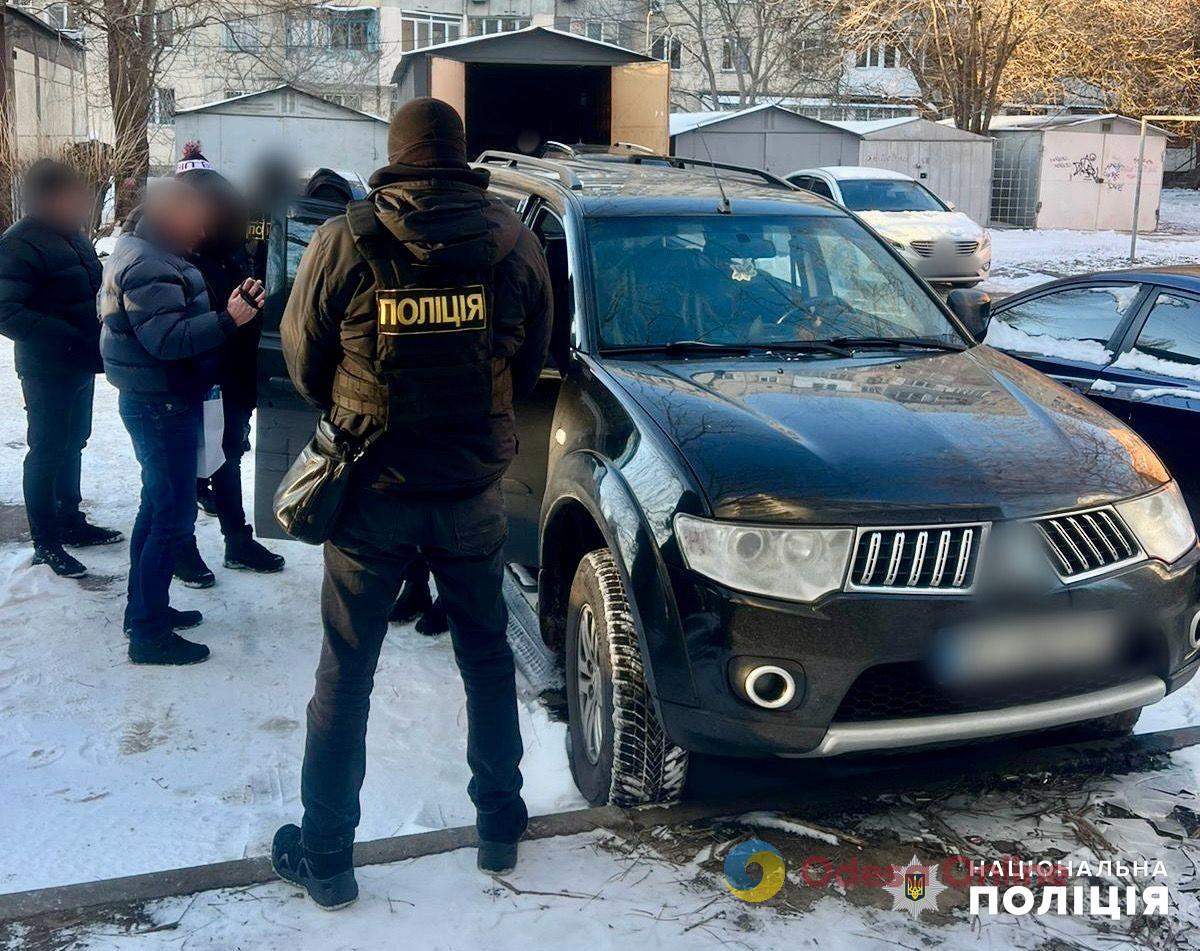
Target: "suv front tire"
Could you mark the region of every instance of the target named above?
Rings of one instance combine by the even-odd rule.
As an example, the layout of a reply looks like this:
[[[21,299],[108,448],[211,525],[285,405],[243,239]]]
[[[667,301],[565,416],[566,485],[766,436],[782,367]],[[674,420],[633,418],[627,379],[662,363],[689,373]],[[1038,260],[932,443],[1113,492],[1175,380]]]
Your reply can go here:
[[[599,549],[585,555],[578,566],[571,589],[567,616],[566,673],[569,720],[568,753],[571,771],[578,788],[590,804],[628,806],[675,801],[680,796],[686,775],[688,753],[669,740],[658,718],[647,688],[637,631],[616,563],[609,549]]]

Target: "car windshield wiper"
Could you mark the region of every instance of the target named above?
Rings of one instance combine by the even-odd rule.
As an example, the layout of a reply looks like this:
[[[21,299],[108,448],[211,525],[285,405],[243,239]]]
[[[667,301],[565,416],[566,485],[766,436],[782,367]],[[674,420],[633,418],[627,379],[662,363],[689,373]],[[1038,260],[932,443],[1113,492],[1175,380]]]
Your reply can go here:
[[[795,353],[828,353],[843,357],[849,357],[853,354],[837,341],[828,341],[815,340],[811,341],[785,341],[759,344],[755,347],[760,350]]]
[[[681,340],[655,344],[621,345],[601,348],[604,353],[628,354],[651,353],[665,353],[669,355],[701,352],[746,355],[750,354],[754,348],[743,344],[728,344],[699,340]]]
[[[887,349],[904,347],[959,352],[967,348],[962,345],[927,337],[916,337],[898,338],[866,336],[862,337],[840,336],[827,342],[833,345],[850,349]]]

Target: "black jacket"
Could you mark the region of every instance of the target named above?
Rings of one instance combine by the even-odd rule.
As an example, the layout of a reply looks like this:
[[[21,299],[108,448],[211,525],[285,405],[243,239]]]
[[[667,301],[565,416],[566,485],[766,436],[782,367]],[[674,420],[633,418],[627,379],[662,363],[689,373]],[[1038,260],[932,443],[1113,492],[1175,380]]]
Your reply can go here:
[[[65,234],[28,215],[0,234],[0,333],[15,341],[15,366],[20,375],[72,372],[98,373],[102,368],[98,344],[100,329],[96,311],[96,295],[100,285],[101,268],[93,247],[81,233]]]
[[[121,234],[104,266],[102,287],[99,298],[102,326],[100,346],[107,379],[125,395],[148,401],[164,401],[174,397],[199,400],[218,378],[217,350],[235,333],[236,325],[227,312],[212,310],[203,277],[194,265],[157,242],[143,218],[132,231]]]
[[[508,207],[486,197],[487,171],[390,167],[377,172],[371,183],[379,222],[420,262],[470,270],[491,266],[494,279],[493,356],[509,360],[514,396],[531,392],[547,356],[552,318],[551,284],[541,244]],[[340,321],[347,311],[374,310],[374,283],[369,266],[357,249],[344,215],[327,222],[317,231],[300,264],[281,324],[283,351],[292,380],[303,397],[326,413],[332,411],[331,386],[342,355]],[[511,410],[481,417],[476,424],[390,431],[374,445],[365,464],[367,478],[378,487],[403,493],[453,493],[485,487],[501,477],[516,452],[515,419]],[[364,418],[347,417],[340,410],[331,414],[338,425],[359,435],[370,427]]]
[[[257,401],[257,353],[261,335],[261,315],[239,327],[223,347],[218,357],[218,378],[225,402],[247,409],[253,409]],[[212,306],[221,306],[228,301],[230,294],[247,278],[253,276],[254,264],[243,243],[229,249],[209,244],[202,247],[189,258],[203,275]]]

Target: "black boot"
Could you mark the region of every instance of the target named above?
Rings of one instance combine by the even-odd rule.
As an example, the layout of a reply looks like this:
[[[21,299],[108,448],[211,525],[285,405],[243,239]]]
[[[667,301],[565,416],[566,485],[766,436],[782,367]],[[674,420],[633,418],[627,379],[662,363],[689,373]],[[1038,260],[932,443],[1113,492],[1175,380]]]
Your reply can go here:
[[[215,498],[210,481],[206,479],[202,480],[197,480],[197,503],[200,510],[206,514],[213,517],[217,516],[217,507]]]
[[[447,615],[440,595],[428,610],[426,610],[416,624],[416,630],[420,633],[427,636],[435,636],[447,632],[449,628]]]
[[[203,621],[203,614],[197,610],[179,610],[169,606],[168,611],[167,626],[174,631],[190,629],[199,626]],[[122,627],[126,636],[131,636],[132,626],[128,619],[128,610]]]
[[[88,547],[114,544],[123,540],[123,533],[119,530],[93,525],[87,522],[82,515],[77,518],[63,524],[60,528],[60,536],[62,544],[74,547]]]
[[[509,873],[515,869],[518,857],[518,843],[489,842],[480,840],[478,848],[477,857],[477,867],[488,875],[500,875]]]
[[[310,897],[322,908],[330,911],[342,908],[357,900],[359,892],[353,869],[353,847],[332,853],[315,853],[303,848],[301,829],[292,823],[280,828],[275,835],[272,848],[272,865],[275,872],[284,880],[304,888]]]
[[[209,588],[215,584],[215,576],[205,563],[200,555],[194,536],[186,545],[177,552],[174,569],[174,577],[188,587],[195,588]]]
[[[132,637],[128,649],[129,658],[132,663],[146,665],[177,666],[196,664],[207,660],[210,655],[209,648],[205,645],[189,641],[168,630],[157,635]]]
[[[429,590],[427,581],[421,581],[405,580],[389,616],[389,621],[399,623],[407,623],[431,609],[433,603]]]
[[[282,570],[285,564],[285,558],[270,551],[253,538],[252,531],[248,525],[238,531],[227,536],[225,542],[225,551],[224,566],[231,569],[252,571],[259,573],[274,573]]]
[[[35,544],[33,565],[47,565],[58,576],[68,578],[76,578],[84,576],[88,570],[84,565],[65,551],[61,544]]]

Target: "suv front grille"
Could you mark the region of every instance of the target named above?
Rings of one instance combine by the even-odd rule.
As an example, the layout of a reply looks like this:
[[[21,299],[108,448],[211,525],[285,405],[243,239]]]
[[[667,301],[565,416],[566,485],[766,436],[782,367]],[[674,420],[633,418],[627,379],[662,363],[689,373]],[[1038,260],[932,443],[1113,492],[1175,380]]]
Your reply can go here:
[[[974,240],[937,241],[933,240],[920,239],[910,242],[912,249],[919,255],[923,257],[933,257],[937,252],[950,253],[962,256],[974,254],[978,247],[978,242]]]
[[[1048,557],[1062,580],[1074,580],[1127,563],[1138,560],[1141,556],[1141,549],[1133,535],[1110,506],[1095,509],[1053,516],[1034,521],[1044,544]]]
[[[934,681],[921,663],[901,662],[870,667],[857,678],[844,697],[833,719],[837,723],[873,721],[977,712],[1061,699],[1101,690],[1137,679],[1143,672],[1141,667],[1096,671],[1065,678],[1043,679],[987,689],[953,690]]]
[[[987,527],[983,524],[859,529],[847,590],[963,594],[973,588],[979,553]]]

